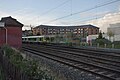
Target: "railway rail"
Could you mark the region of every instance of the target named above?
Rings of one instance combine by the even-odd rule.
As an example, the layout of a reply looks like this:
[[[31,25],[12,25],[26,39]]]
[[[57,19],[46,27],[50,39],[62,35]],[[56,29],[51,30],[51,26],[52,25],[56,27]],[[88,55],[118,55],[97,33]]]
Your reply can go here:
[[[117,52],[104,51],[92,49],[86,48],[77,48],[65,46],[60,46],[52,45],[48,45],[46,46],[42,45],[42,47],[44,47],[51,48],[51,47],[55,49],[60,50],[61,49],[62,50],[76,52],[83,53],[89,55],[91,55],[104,58],[107,59],[105,58],[109,59],[109,58],[113,60],[120,61],[120,52],[119,51]],[[38,46],[39,46],[39,45],[38,44]]]
[[[87,72],[89,72],[93,74],[102,77],[100,78],[105,78],[105,80],[107,79],[108,80],[119,80],[120,78],[120,56],[117,54],[112,54],[112,55],[110,54],[108,58],[104,58],[95,55],[91,55],[96,53],[94,52],[95,53],[90,52],[88,52],[92,54],[88,54],[87,55],[88,51],[87,52],[80,50],[82,51],[78,51],[74,49],[69,50],[65,48],[55,47],[46,46],[42,45],[43,46],[33,45],[35,44],[28,45],[24,44],[23,46],[23,50],[30,52],[36,55],[45,57],[49,59],[54,60],[63,64],[65,64],[81,70],[83,70]],[[104,55],[102,52],[101,54]],[[99,54],[100,55],[100,51]],[[113,57],[115,58],[112,58]]]

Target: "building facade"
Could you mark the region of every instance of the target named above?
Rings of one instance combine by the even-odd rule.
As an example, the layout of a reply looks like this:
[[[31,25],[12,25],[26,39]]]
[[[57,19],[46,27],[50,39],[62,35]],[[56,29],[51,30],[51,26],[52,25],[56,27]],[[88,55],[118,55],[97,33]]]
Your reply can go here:
[[[108,35],[108,39],[109,37],[112,42],[115,41],[120,41],[120,23],[115,23],[117,24],[110,24],[110,27],[107,28],[107,33],[109,34],[113,34],[111,35],[112,36]]]
[[[72,33],[77,35],[84,36],[82,37],[89,35],[94,35],[99,33],[99,28],[95,26],[91,25],[87,25],[73,26],[51,26],[45,25],[41,25],[39,26],[38,26],[34,28],[33,29],[33,35],[50,35],[63,34]]]
[[[10,16],[8,17],[3,17],[0,21],[0,22],[4,23],[4,27],[6,28],[0,27],[0,46],[4,45],[5,44],[9,45],[16,48],[20,48],[22,45],[22,30],[23,24],[22,24],[15,19]],[[7,33],[6,35],[6,31],[7,29]]]
[[[107,32],[111,32],[110,31],[115,35],[120,35],[120,23],[115,23],[117,24],[110,24],[110,27],[107,28]]]

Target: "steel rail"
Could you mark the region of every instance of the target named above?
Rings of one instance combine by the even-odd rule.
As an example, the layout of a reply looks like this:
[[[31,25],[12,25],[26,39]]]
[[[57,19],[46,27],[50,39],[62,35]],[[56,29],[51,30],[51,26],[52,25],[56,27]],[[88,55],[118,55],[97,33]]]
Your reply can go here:
[[[63,59],[71,61],[80,63],[85,64],[91,66],[97,67],[98,69],[98,67],[104,69],[106,68],[101,67],[96,65],[96,66],[92,64],[88,63],[87,64],[83,62],[74,60],[72,59],[67,58],[55,55],[51,54],[47,53],[49,52],[41,51],[30,48],[26,47],[28,48],[23,47],[23,49],[29,52],[31,52],[35,54],[40,56],[41,54],[40,53],[44,54],[44,56],[45,58],[45,55],[49,55],[50,56],[50,55],[58,58],[58,57]],[[84,69],[85,68],[79,68],[81,67],[77,66],[65,61],[61,62],[63,60],[57,59],[56,59],[57,61],[65,64],[69,65],[78,69],[78,68],[81,69],[85,70],[85,71],[93,73],[93,74],[98,75],[107,79],[113,80],[117,80],[115,78],[101,74],[98,73],[93,71]],[[47,57],[49,56],[46,57],[50,59],[52,57]],[[52,58],[52,60],[55,59],[55,58]],[[107,70],[109,70],[108,68]],[[36,54],[36,52],[37,52],[37,53]]]

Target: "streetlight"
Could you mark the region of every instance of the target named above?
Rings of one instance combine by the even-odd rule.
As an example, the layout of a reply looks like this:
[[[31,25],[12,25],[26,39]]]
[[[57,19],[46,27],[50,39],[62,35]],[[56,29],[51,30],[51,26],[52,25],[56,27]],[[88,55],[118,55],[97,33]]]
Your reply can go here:
[[[5,27],[5,23],[4,22],[0,22],[0,27],[5,29],[6,33],[5,31],[6,35],[6,41],[5,39],[7,45],[7,28]]]

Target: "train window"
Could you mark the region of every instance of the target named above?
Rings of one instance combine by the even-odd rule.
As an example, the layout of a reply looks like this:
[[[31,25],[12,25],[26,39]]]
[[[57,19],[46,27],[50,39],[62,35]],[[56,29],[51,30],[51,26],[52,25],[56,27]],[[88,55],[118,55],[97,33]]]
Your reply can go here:
[[[39,38],[39,41],[42,41],[42,38]]]
[[[36,41],[36,38],[29,38],[28,40],[32,41]]]

